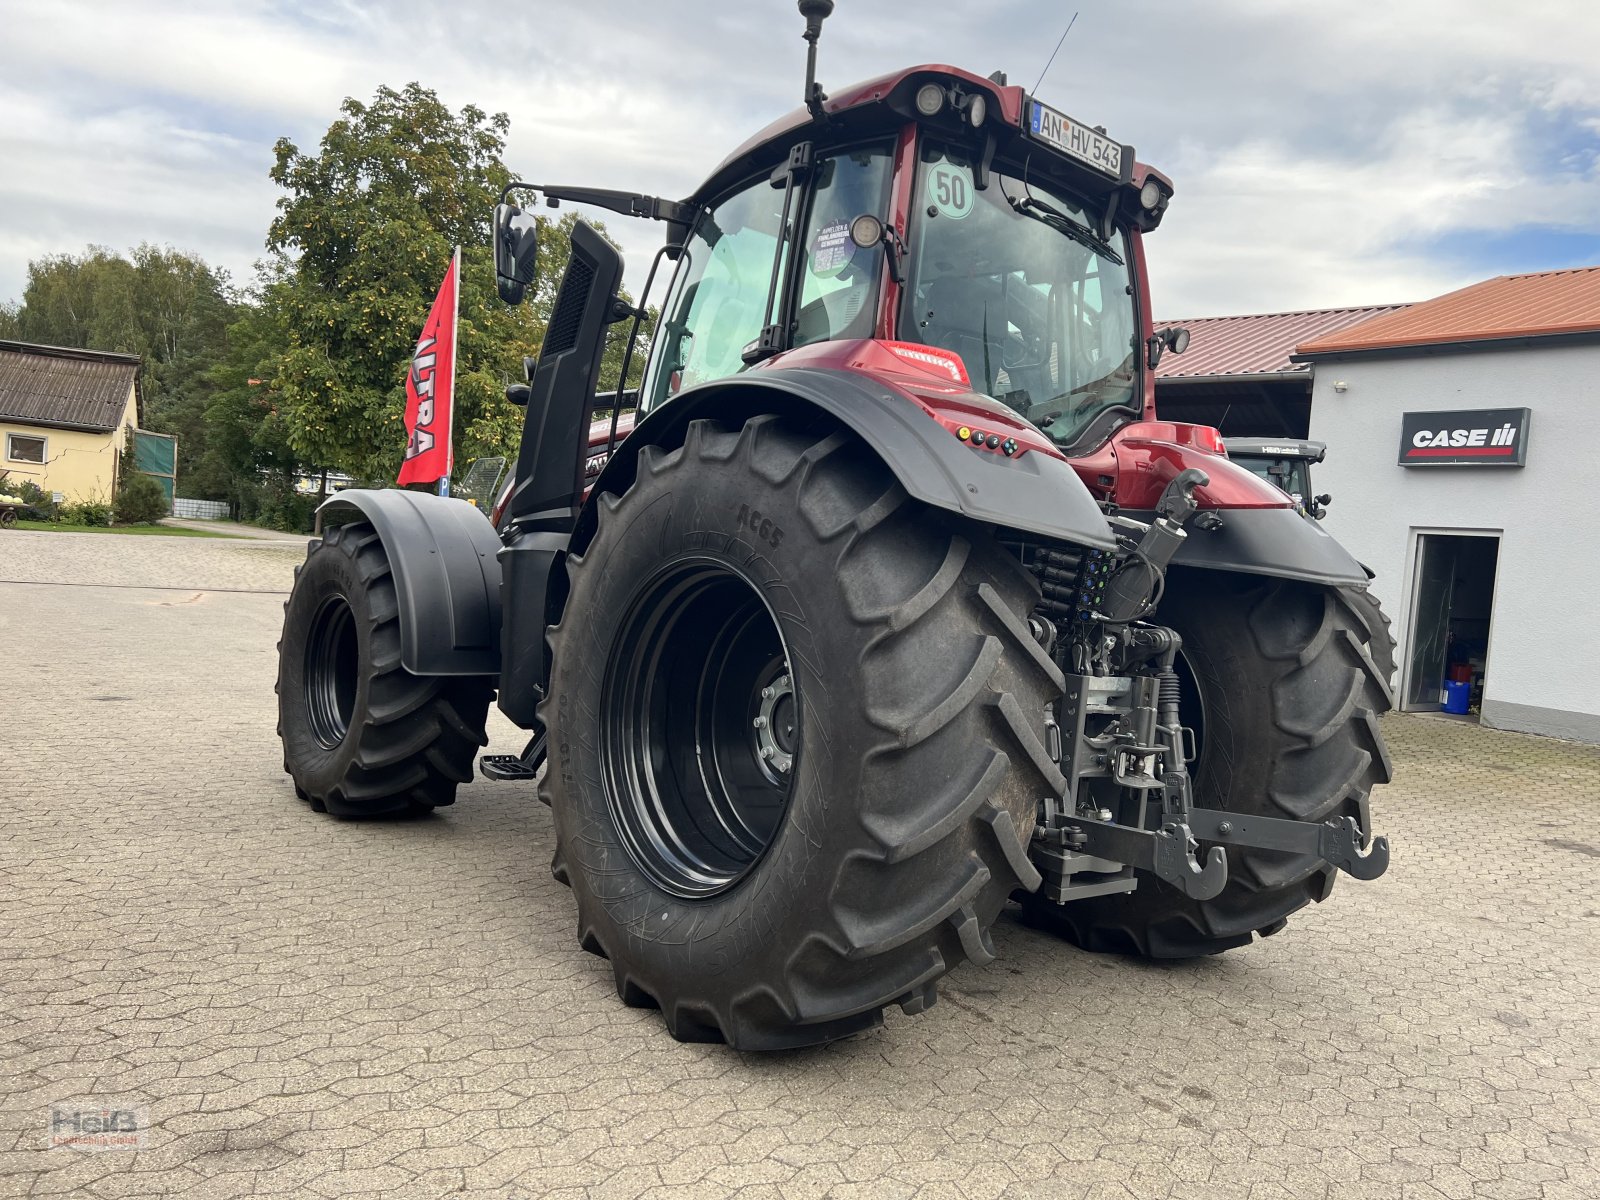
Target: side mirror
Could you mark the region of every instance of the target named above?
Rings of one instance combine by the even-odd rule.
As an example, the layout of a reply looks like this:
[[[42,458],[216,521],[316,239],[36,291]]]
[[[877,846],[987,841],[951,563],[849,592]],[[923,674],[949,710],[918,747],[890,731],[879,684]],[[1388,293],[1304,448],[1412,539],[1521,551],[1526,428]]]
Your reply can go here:
[[[509,305],[519,304],[524,300],[528,287],[536,282],[538,239],[536,219],[515,206],[501,202],[494,210],[493,247],[497,289],[501,299]]]

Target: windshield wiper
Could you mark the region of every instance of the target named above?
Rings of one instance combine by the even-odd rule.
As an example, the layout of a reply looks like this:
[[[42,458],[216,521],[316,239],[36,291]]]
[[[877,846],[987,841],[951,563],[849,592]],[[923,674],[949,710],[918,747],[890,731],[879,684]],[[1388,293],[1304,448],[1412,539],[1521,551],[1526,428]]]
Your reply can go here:
[[[1007,194],[1006,198],[1013,210],[1020,214],[1039,221],[1063,233],[1103,257],[1118,265],[1124,265],[1124,260],[1111,246],[1102,240],[1090,229],[1074,220],[1065,213],[1030,195],[1021,199]]]

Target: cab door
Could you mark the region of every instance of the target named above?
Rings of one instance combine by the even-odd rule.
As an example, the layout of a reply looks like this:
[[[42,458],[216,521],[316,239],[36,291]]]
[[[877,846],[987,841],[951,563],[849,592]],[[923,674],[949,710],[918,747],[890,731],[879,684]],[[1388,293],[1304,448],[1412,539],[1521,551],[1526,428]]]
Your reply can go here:
[[[849,221],[865,212],[885,214],[893,159],[890,142],[833,152],[808,168],[789,204],[799,235],[784,237],[785,186],[764,175],[729,194],[700,219],[687,242],[666,300],[641,395],[641,410],[648,412],[687,387],[740,373],[751,365],[746,354],[780,313],[793,312],[788,329],[780,331],[782,348],[844,337],[871,337],[884,265],[881,247],[857,248],[848,235]],[[774,260],[779,261],[778,289],[772,290]]]

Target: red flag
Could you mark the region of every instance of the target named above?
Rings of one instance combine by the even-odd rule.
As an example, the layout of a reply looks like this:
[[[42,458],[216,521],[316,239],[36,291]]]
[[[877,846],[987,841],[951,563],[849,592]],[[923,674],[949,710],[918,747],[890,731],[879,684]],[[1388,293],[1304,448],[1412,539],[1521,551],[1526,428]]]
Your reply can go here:
[[[433,482],[448,477],[452,466],[452,411],[458,301],[459,253],[457,249],[419,338],[407,376],[405,420],[409,440],[398,478],[400,484]]]

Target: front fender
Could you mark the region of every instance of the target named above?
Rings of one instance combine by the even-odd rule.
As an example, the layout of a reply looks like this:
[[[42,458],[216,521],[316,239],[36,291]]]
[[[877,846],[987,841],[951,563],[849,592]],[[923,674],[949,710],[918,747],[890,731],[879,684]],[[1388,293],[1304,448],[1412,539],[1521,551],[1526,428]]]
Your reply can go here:
[[[1293,507],[1214,509],[1221,525],[1208,530],[1193,522],[1171,565],[1248,573],[1335,586],[1367,586],[1370,578],[1359,562],[1317,523],[1304,518]],[[1148,522],[1154,520],[1156,512],[1122,510],[1129,516]]]
[[[573,539],[580,547],[592,533],[594,499],[604,492],[619,494],[632,484],[639,447],[649,444],[675,446],[683,442],[690,421],[713,417],[736,425],[755,413],[774,412],[803,418],[825,414],[856,433],[889,467],[910,496],[933,507],[1020,532],[1105,549],[1115,549],[1115,539],[1099,507],[1067,461],[1040,452],[1010,458],[978,452],[955,438],[908,396],[860,372],[822,367],[779,367],[701,385],[682,393],[644,418],[602,469]]]
[[[364,519],[370,522],[381,539],[393,573],[399,607],[402,665],[413,674],[424,676],[498,675],[500,671],[500,566],[495,556],[502,546],[486,514],[465,501],[397,489],[393,490],[343,490],[317,509],[318,527]]]

